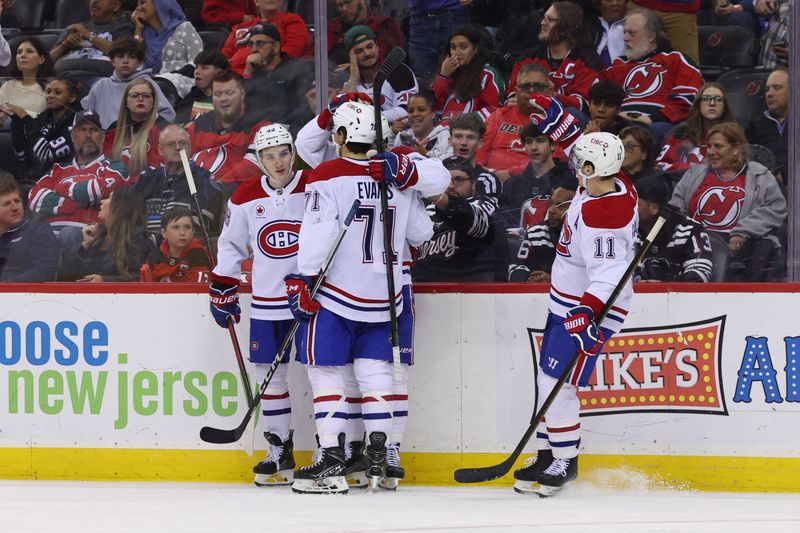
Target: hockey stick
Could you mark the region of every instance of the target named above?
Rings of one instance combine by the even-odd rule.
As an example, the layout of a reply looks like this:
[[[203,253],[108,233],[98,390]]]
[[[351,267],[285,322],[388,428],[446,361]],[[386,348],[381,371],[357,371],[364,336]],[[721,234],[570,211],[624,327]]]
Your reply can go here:
[[[539,411],[535,412],[528,428],[518,444],[509,457],[501,463],[493,466],[474,468],[462,468],[455,471],[454,476],[456,482],[463,483],[472,483],[490,481],[503,476],[511,469],[535,431],[577,363],[582,352],[576,350],[567,367],[546,399]],[[659,217],[639,250],[598,315],[597,322],[598,328],[603,321],[622,290],[652,244],[666,220],[662,217]]]
[[[392,351],[394,375],[394,381],[398,383],[402,381],[402,377],[397,312],[395,302],[395,288],[393,270],[395,259],[392,248],[391,228],[389,218],[388,193],[385,181],[381,181],[380,185],[384,250],[386,269],[388,303],[390,314]],[[383,63],[380,67],[373,81],[373,105],[375,116],[376,146],[379,153],[383,153],[385,149],[383,138],[380,101],[383,84],[402,62],[406,55],[402,48],[396,46],[387,55]]]
[[[212,267],[217,266],[211,249],[210,240],[203,218],[203,213],[197,195],[197,191],[192,170],[185,149],[180,149],[180,155],[188,187],[196,208],[199,221]],[[227,329],[229,333],[231,341],[248,403],[253,403],[254,399],[252,395],[253,390],[245,364],[236,332],[233,318],[229,316],[227,322]]]
[[[265,392],[274,374],[282,360],[285,352],[289,347],[300,325],[299,321],[295,319],[290,330],[285,337],[261,385],[259,393],[254,400],[249,403],[248,410],[239,426],[233,429],[220,429],[207,426],[201,428],[200,437],[203,441],[216,444],[222,444],[236,442],[246,430],[249,422],[260,402],[261,395]],[[360,201],[355,199],[350,210],[343,223],[323,266],[319,272],[310,293],[313,300],[324,278],[332,263],[336,253],[348,229],[360,206]]]

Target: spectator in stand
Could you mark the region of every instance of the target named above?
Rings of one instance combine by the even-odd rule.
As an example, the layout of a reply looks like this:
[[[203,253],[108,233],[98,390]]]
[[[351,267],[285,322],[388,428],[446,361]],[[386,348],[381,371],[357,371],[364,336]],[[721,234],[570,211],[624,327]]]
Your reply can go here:
[[[208,281],[207,275],[211,269],[211,263],[208,253],[203,245],[194,235],[194,226],[191,212],[184,208],[172,208],[165,212],[161,219],[160,233],[163,239],[160,246],[153,253],[141,270],[141,281],[154,282],[193,282],[200,283]]]
[[[509,227],[519,227],[521,223],[521,210],[526,202],[537,196],[550,196],[556,188],[565,187],[574,191],[577,187],[577,180],[574,174],[564,162],[553,159],[553,152],[556,146],[551,139],[539,131],[536,125],[529,122],[519,130],[518,139],[523,146],[528,159],[528,163],[521,172],[514,175],[504,183],[501,201],[502,211]]]
[[[626,93],[620,86],[609,80],[600,80],[589,89],[589,119],[583,133],[590,133],[602,131],[618,135],[620,131],[632,123],[618,115]]]
[[[21,140],[15,137],[14,142],[17,157],[22,160],[26,178],[37,180],[50,170],[54,163],[64,163],[70,161],[74,156],[70,133],[70,129],[75,113],[79,111],[79,85],[73,80],[63,76],[57,76],[48,83],[46,91],[47,110],[34,118],[28,116],[22,119],[24,136]]]
[[[151,70],[154,76],[166,79],[171,82],[180,97],[186,96],[193,85],[194,59],[203,49],[202,39],[192,24],[188,21],[176,0],[140,0],[137,8],[130,17],[135,26],[135,38],[145,41],[146,49],[144,67]]]
[[[10,47],[4,36],[0,33],[0,67],[4,67],[8,66],[11,62],[12,55],[11,52]],[[0,3],[0,15],[2,15],[2,12],[5,6],[1,1]]]
[[[665,217],[666,222],[639,266],[636,273],[640,281],[687,282],[709,282],[712,274],[712,251],[709,237],[703,226],[668,206],[670,198],[670,189],[664,181],[654,177],[647,177],[636,182],[635,187],[638,193],[639,233],[639,245],[648,234],[659,216]]]
[[[195,119],[201,114],[213,110],[212,95],[212,80],[216,74],[229,68],[228,59],[220,52],[213,50],[204,50],[197,55],[194,61],[195,66],[194,75],[194,85],[186,96],[176,105],[176,123],[185,124]]]
[[[224,185],[228,194],[232,193],[239,183],[260,178],[263,173],[252,155],[247,155],[255,132],[263,126],[269,124],[263,117],[256,104],[246,105],[243,79],[236,73],[229,71],[224,71],[217,74],[212,81],[212,99],[214,110],[202,115],[187,127],[192,143],[191,152],[197,164],[215,176],[216,180]]]
[[[206,26],[222,26],[233,27],[241,23],[245,23],[257,20],[258,16],[256,10],[256,6],[253,0],[203,0],[202,7],[202,19]]]
[[[624,22],[626,59],[619,58],[601,74],[601,78],[608,79],[621,86],[627,92],[620,115],[625,119],[637,121],[650,125],[659,139],[663,139],[672,126],[686,120],[693,100],[702,82],[702,77],[698,69],[681,52],[671,51],[659,17],[651,10],[637,9],[628,12]]]
[[[546,69],[554,85],[555,94],[564,106],[584,112],[588,112],[588,91],[598,78],[598,72],[603,69],[603,64],[590,43],[582,9],[574,3],[566,1],[556,1],[546,11],[542,20],[538,37],[541,44],[534,48],[523,53],[523,58],[514,65],[508,90],[509,93],[514,92],[516,84],[516,76],[521,66],[528,63],[539,64]]]
[[[761,164],[748,160],[747,140],[741,127],[735,122],[716,124],[709,130],[707,138],[708,153],[704,164],[690,167],[676,186],[670,202],[682,212],[703,225],[711,239],[713,258],[713,281],[735,280],[764,281],[770,273],[772,259],[780,253],[781,243],[777,235],[787,217],[787,205],[774,176]]]
[[[360,25],[350,28],[345,35],[345,48],[350,57],[349,68],[349,80],[344,84],[341,93],[360,92],[371,94],[373,81],[381,64],[380,52],[375,35],[369,27]],[[419,90],[414,72],[405,64],[400,64],[392,73],[383,85],[381,92],[384,99],[381,103],[382,112],[389,123],[406,118],[408,99]]]
[[[765,97],[767,109],[763,114],[750,122],[747,129],[747,137],[750,143],[763,145],[770,150],[775,156],[777,171],[776,178],[784,184],[788,184],[788,125],[790,96],[789,73],[785,67],[780,67],[771,72],[767,80]]]
[[[152,242],[144,228],[144,208],[142,196],[132,187],[121,187],[113,192],[109,197],[101,201],[97,221],[82,228],[82,238],[80,244],[70,247],[64,246],[62,263],[58,279],[64,281],[107,282],[137,281],[140,276],[140,267],[146,263],[153,247]]]
[[[754,9],[753,0],[713,0],[709,2],[701,2],[701,6],[703,6],[697,14],[697,22],[698,26],[718,26],[737,25],[749,30],[754,35],[758,35],[760,30],[758,26],[758,20]]]
[[[644,9],[652,10],[658,17],[665,32],[665,36],[674,50],[678,51],[690,59],[694,65],[700,66],[696,13],[700,7],[701,0],[630,0],[636,5]]]
[[[598,0],[600,15],[596,20],[596,34],[595,39],[596,51],[605,67],[609,66],[618,58],[625,56],[624,34],[624,18],[627,12],[627,5],[626,0]]]
[[[620,131],[619,135],[625,149],[625,156],[622,167],[624,174],[635,184],[641,179],[648,177],[655,177],[665,182],[672,188],[670,178],[661,170],[655,167],[656,149],[655,140],[651,130],[641,125],[633,124]]]
[[[496,216],[497,205],[495,200],[480,193],[478,185],[478,173],[468,160],[458,155],[442,161],[452,176],[448,189],[438,197],[429,199],[432,203],[429,209],[434,225],[434,236],[418,248],[418,258],[412,269],[412,276],[415,281],[480,282],[505,281],[508,261],[505,232]]]
[[[450,137],[449,143],[452,148],[453,156],[460,156],[467,160],[477,174],[477,189],[479,193],[493,199],[498,205],[501,196],[503,183],[493,172],[477,164],[476,159],[478,150],[481,145],[481,140],[485,132],[485,123],[475,114],[463,114],[453,117],[449,122]]]
[[[151,80],[152,70],[148,68],[141,68],[145,55],[142,45],[136,40],[129,38],[115,40],[109,53],[111,61],[115,68],[113,75],[109,78],[104,78],[95,83],[88,95],[81,100],[82,108],[95,111],[99,114],[103,129],[108,128],[118,117],[121,102],[125,93],[128,83],[135,79],[143,78]],[[158,99],[158,115],[168,121],[172,121],[175,116],[175,112],[158,86],[154,84]]]
[[[329,61],[333,64],[343,64],[349,62],[349,56],[345,49],[344,36],[347,31],[354,26],[361,25],[368,26],[377,37],[377,42],[383,58],[395,45],[405,49],[405,37],[398,22],[390,18],[382,16],[367,7],[367,0],[335,0],[334,4],[337,15],[329,19],[327,27],[327,40]]]
[[[41,178],[30,192],[29,197],[31,210],[48,221],[56,234],[66,233],[61,239],[74,237],[76,232],[64,231],[68,228],[75,228],[79,230],[87,224],[96,222],[101,200],[105,199],[118,187],[128,184],[128,175],[123,162],[109,160],[102,154],[102,149],[105,133],[101,126],[99,115],[93,111],[83,111],[75,114],[70,134],[75,154],[74,160],[69,164],[54,164],[50,173]]]
[[[736,120],[732,110],[729,105],[724,89],[718,82],[708,82],[701,87],[692,104],[686,121],[674,128],[667,138],[661,151],[656,161],[656,165],[667,172],[678,171],[685,171],[693,163],[702,163],[708,150],[705,144],[708,130],[715,125],[722,122],[732,122]]]
[[[49,226],[30,219],[26,216],[24,203],[19,185],[12,177],[0,177],[0,282],[41,282],[54,280],[60,257],[60,250],[58,242]]]
[[[437,99],[437,111],[443,119],[448,119],[458,114],[477,113],[484,122],[491,113],[499,107],[503,90],[503,83],[498,73],[486,63],[484,36],[479,30],[471,26],[464,26],[457,29],[451,34],[448,45],[448,52],[442,61],[439,74],[436,78],[432,87]]]
[[[244,74],[247,57],[252,53],[248,45],[249,33],[248,29],[259,23],[275,25],[280,35],[281,49],[286,55],[292,58],[298,58],[305,55],[311,43],[311,38],[304,21],[300,15],[284,11],[282,0],[254,0],[259,16],[233,26],[222,49],[222,53],[230,60],[230,69],[239,74]]]
[[[470,23],[469,6],[473,0],[409,0],[408,5],[410,11],[408,48],[411,65],[423,84],[427,85],[433,78],[439,58],[440,50],[448,43],[447,38],[455,28]]]
[[[248,45],[251,49],[244,72],[246,95],[251,108],[256,109],[272,122],[288,124],[295,128],[302,127],[293,119],[305,104],[305,93],[310,80],[314,78],[313,64],[306,59],[293,59],[282,53],[280,37],[277,27],[264,23],[253,26],[248,30],[250,34]]]
[[[158,101],[154,83],[146,79],[135,79],[129,83],[125,90],[117,119],[108,129],[104,144],[104,152],[110,159],[123,161],[134,183],[140,174],[149,167],[159,167],[162,159],[156,148],[161,128],[169,123],[157,115]]]
[[[508,273],[508,282],[538,282],[549,283],[551,279],[551,271],[556,252],[556,246],[560,238],[565,215],[575,194],[577,186],[577,179],[572,185],[556,188],[548,199],[549,207],[546,214],[546,219],[526,229],[525,237],[520,244],[516,257],[509,266]]]
[[[41,41],[35,37],[31,37],[19,42],[14,50],[15,61],[10,66],[8,72],[9,79],[0,86],[0,123],[4,122],[10,117],[12,121],[12,130],[17,129],[21,134],[22,120],[25,116],[35,117],[46,109],[46,101],[45,88],[49,80],[54,74],[53,64]]]
[[[757,14],[767,19],[767,31],[762,35],[761,48],[757,64],[764,68],[773,69],[778,66],[788,67],[789,51],[789,15],[792,3],[788,0],[754,0],[754,7]]]
[[[191,210],[195,207],[192,199],[180,154],[181,150],[190,150],[190,138],[186,130],[178,125],[173,124],[165,127],[161,130],[158,141],[158,150],[164,163],[157,168],[151,168],[144,172],[136,183],[135,188],[144,197],[147,229],[157,243],[161,240],[162,217],[171,209],[180,208]],[[220,193],[212,184],[213,178],[208,171],[197,166],[194,162],[190,162],[199,204],[202,210],[203,223],[211,234],[218,232],[219,218],[222,207],[222,198]],[[199,226],[200,220],[196,218],[195,223]]]
[[[69,25],[59,38],[56,44],[50,51],[50,56],[53,61],[58,63],[59,71],[77,69],[104,72],[110,75],[114,68],[109,61],[109,54],[113,41],[124,36],[131,37],[134,33],[134,27],[127,14],[123,11],[120,0],[89,0],[90,20]]]
[[[452,148],[449,143],[450,133],[448,126],[436,123],[435,102],[435,97],[430,90],[425,89],[410,97],[408,105],[408,129],[399,132],[394,139],[394,147],[407,146],[419,152],[424,156],[442,160],[452,155]],[[395,122],[403,123],[402,119]]]

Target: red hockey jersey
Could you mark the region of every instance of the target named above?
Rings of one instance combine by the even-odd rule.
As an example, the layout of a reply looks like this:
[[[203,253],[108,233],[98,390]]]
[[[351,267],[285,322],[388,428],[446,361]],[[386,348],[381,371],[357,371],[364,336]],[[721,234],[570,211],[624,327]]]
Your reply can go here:
[[[531,122],[529,116],[521,113],[516,106],[508,105],[493,112],[486,122],[486,130],[483,138],[483,142],[477,152],[476,161],[481,166],[495,170],[510,170],[512,174],[519,174],[524,170],[529,161],[522,142],[519,137],[519,131],[525,125]]]
[[[668,172],[684,170],[688,169],[691,164],[699,164],[705,159],[707,152],[707,145],[696,146],[682,135],[676,134],[672,134],[666,140],[656,160],[656,165],[663,170]]]
[[[500,106],[501,95],[503,94],[503,82],[500,76],[490,67],[486,66],[481,73],[481,93],[477,96],[465,101],[463,101],[451,92],[452,79],[441,76],[437,76],[433,84],[432,88],[436,98],[436,109],[445,120],[459,114],[476,113],[485,121],[493,111]]]

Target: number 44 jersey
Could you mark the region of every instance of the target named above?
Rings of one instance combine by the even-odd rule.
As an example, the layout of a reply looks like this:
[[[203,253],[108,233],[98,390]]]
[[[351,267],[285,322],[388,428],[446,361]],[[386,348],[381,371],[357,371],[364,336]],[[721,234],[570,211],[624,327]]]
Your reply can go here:
[[[615,191],[596,197],[590,196],[585,188],[579,188],[564,218],[561,235],[556,247],[556,255],[552,270],[549,311],[564,318],[568,310],[578,305],[589,305],[597,316],[623,275],[635,255],[635,243],[638,226],[637,195],[633,186],[625,176],[614,177]],[[625,286],[603,322],[603,327],[618,333],[627,314],[633,292],[631,279]]]

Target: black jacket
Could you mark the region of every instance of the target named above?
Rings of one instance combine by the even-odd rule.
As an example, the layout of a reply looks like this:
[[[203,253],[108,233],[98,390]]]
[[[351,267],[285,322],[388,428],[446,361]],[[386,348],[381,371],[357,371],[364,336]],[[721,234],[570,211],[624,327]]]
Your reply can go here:
[[[142,229],[133,236],[131,249],[126,266],[128,273],[120,272],[115,264],[113,249],[103,250],[101,245],[97,244],[86,250],[79,244],[77,249],[65,250],[62,264],[58,278],[63,281],[73,281],[91,274],[98,274],[102,276],[104,281],[138,281],[140,277],[140,267],[147,262],[147,258],[151,255],[154,244],[148,234]]]
[[[61,254],[59,244],[49,225],[33,220],[25,220],[21,225],[0,235],[0,282],[33,282],[54,281]]]
[[[503,186],[503,192],[501,200],[501,209],[502,215],[508,227],[518,227],[520,223],[520,209],[525,202],[534,197],[544,195],[549,196],[555,188],[564,187],[573,190],[577,189],[577,179],[565,163],[555,160],[555,167],[541,176],[535,176],[530,162],[521,174],[512,176]]]

